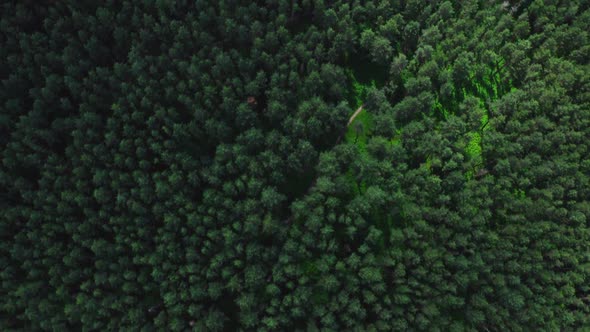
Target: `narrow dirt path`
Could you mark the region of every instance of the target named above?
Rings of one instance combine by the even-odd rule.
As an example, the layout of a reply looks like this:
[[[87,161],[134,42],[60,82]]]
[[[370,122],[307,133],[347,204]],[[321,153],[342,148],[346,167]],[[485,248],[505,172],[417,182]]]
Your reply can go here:
[[[355,119],[361,112],[363,109],[364,105],[361,105],[350,117],[345,129],[347,129],[352,123]],[[344,137],[346,133],[346,130],[343,131],[338,137],[336,141],[336,144],[339,144]]]
[[[346,127],[347,129],[355,119],[361,112],[363,109],[364,105],[361,104],[359,108],[353,113],[349,119],[349,120]],[[317,175],[313,180],[312,182],[307,189],[305,194],[306,196],[315,185],[316,185],[317,181]],[[346,131],[344,131],[338,138],[335,144],[339,144],[342,139],[345,135]],[[290,223],[292,220],[293,216],[292,214],[285,220],[283,221],[286,223]]]
[[[363,106],[365,105],[361,105],[352,115],[349,120],[347,124],[347,127],[350,126],[350,125],[354,120],[360,113],[363,109]]]

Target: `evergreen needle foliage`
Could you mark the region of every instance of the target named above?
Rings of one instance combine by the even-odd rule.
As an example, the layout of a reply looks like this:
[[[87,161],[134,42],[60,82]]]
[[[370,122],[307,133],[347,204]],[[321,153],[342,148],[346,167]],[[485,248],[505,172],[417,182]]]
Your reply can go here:
[[[590,329],[590,6],[585,0],[433,1],[412,0],[130,1],[3,1],[0,8],[0,331],[572,331]],[[349,118],[362,104],[363,110],[349,126]]]

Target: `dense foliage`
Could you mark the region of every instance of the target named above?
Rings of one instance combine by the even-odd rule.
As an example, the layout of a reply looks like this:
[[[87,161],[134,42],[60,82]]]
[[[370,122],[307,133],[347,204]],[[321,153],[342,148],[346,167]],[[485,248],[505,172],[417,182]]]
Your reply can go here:
[[[231,331],[236,330],[418,330],[469,331],[572,330],[590,328],[590,3],[584,0],[460,1],[311,0],[235,1],[4,1],[0,7],[0,330],[104,331],[109,330]],[[349,117],[361,104],[365,108],[349,126]]]

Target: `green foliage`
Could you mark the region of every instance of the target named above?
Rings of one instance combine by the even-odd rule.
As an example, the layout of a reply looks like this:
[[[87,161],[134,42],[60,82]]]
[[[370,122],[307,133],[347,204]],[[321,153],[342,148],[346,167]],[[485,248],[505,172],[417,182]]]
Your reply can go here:
[[[171,331],[408,331],[582,331],[590,325],[590,160],[590,71],[590,7],[582,1],[278,1],[266,3],[210,1],[103,2],[7,1],[0,5],[1,46],[0,59],[0,331],[108,331],[112,330]],[[362,105],[364,110],[347,126],[351,114]]]
[[[364,108],[356,117],[353,122],[349,125],[345,136],[346,142],[354,144],[358,146],[361,151],[365,151],[368,138],[371,134],[373,126],[373,122],[371,114]]]

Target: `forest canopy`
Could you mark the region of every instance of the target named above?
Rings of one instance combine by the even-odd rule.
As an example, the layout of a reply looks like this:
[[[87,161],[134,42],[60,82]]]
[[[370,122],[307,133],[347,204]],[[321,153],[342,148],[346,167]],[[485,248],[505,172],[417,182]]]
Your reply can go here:
[[[0,3],[0,330],[5,331],[477,331],[568,331],[590,329],[590,4],[587,0],[431,1],[412,0],[126,1],[22,1]]]

